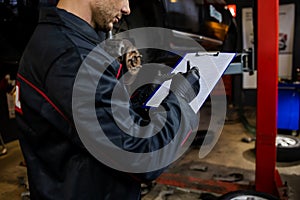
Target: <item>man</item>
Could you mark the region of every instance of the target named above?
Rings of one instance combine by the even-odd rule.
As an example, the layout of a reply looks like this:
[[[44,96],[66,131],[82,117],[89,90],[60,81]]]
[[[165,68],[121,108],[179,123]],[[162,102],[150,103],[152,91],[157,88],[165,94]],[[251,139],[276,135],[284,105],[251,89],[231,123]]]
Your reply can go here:
[[[31,200],[51,199],[55,200],[64,199],[90,199],[105,200],[126,199],[131,200],[140,199],[140,186],[142,182],[154,180],[162,173],[163,169],[142,173],[122,172],[102,163],[91,154],[81,140],[75,126],[72,105],[73,86],[79,69],[87,55],[102,41],[97,32],[107,32],[113,28],[113,24],[118,22],[123,15],[128,15],[130,11],[128,0],[60,0],[56,8],[48,8],[41,11],[38,25],[27,46],[22,57],[17,77],[17,88],[16,107],[18,124],[21,130],[20,143],[27,166]],[[171,86],[172,91],[161,104],[169,112],[166,124],[151,141],[146,139],[141,143],[118,128],[115,121],[124,121],[128,119],[116,119],[110,111],[110,105],[115,103],[110,100],[112,91],[117,83],[120,66],[119,62],[112,62],[102,75],[104,78],[99,81],[95,97],[95,107],[99,124],[103,125],[103,130],[107,133],[107,137],[117,145],[127,151],[143,153],[165,145],[169,142],[179,130],[179,125],[182,121],[186,122],[183,130],[194,130],[197,125],[196,115],[191,109],[188,104],[195,95],[187,94],[187,90],[192,87],[195,91],[199,91],[199,74],[194,68],[184,75],[190,83],[186,84],[179,76],[175,76]],[[100,52],[99,59],[95,59],[97,66],[104,67],[108,54],[98,46]],[[135,104],[130,111],[134,119],[141,124],[146,120],[134,110],[141,104]],[[163,114],[158,111],[152,115],[158,122]],[[184,112],[181,111],[178,101],[182,101]],[[122,109],[122,101],[114,105]],[[126,86],[123,87],[122,94],[126,95]],[[113,161],[118,162],[118,160],[112,157]]]

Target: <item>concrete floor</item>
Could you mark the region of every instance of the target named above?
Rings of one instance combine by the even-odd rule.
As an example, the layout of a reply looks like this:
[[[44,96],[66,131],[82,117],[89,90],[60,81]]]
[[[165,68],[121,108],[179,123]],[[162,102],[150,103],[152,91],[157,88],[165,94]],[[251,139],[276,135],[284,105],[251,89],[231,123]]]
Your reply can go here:
[[[5,144],[8,150],[7,154],[5,155],[0,156],[0,199],[3,200],[17,200],[21,199],[21,194],[26,191],[23,180],[26,182],[27,177],[26,171],[26,167],[25,167],[19,164],[23,161],[23,157],[17,140]]]
[[[244,127],[240,122],[235,124],[229,124],[225,125],[219,140],[211,152],[204,158],[199,159],[199,148],[193,148],[188,152],[178,161],[172,166],[169,172],[177,174],[176,173],[189,177],[190,176],[204,180],[211,180],[220,175],[222,176],[234,173],[243,174],[244,179],[235,183],[242,185],[254,185],[255,179],[255,155],[254,150],[255,142],[247,143],[241,142],[241,138],[249,136]],[[277,163],[277,168],[283,182],[287,181],[289,192],[289,200],[300,200],[300,162],[294,162],[292,163]],[[180,189],[175,190],[173,196],[171,195],[166,199],[171,200],[186,199],[193,200],[206,198],[201,198],[201,193],[206,193],[206,190],[201,191],[195,190],[182,192],[180,187]],[[159,189],[145,196],[144,199],[147,200],[156,199],[152,196],[157,196],[162,189],[166,190],[166,187],[158,184]],[[207,172],[191,170],[191,166],[196,164],[207,167]],[[217,193],[214,193],[215,196],[221,196]]]
[[[243,175],[243,180],[238,181],[237,184],[244,185],[250,185],[254,184],[255,178],[255,155],[253,150],[255,145],[255,142],[247,143],[240,141],[244,137],[251,136],[239,121],[234,121],[225,125],[218,141],[211,152],[205,157],[200,159],[198,155],[199,153],[199,147],[195,144],[177,161],[169,167],[166,173],[171,173],[203,180],[211,180],[221,175],[227,175],[231,173],[238,173]],[[8,151],[7,155],[0,156],[0,200],[16,200],[21,199],[21,193],[26,191],[23,178],[26,184],[26,167],[19,165],[23,160],[18,141],[13,141],[6,144]],[[151,188],[150,192],[143,197],[143,200],[154,200],[161,190],[170,190],[171,194],[165,199],[172,200],[181,200],[206,199],[201,195],[210,195],[206,190],[188,190],[178,187],[170,187],[154,181],[155,185]],[[277,168],[281,176],[281,180],[288,183],[290,200],[300,200],[300,161],[292,163],[277,163]],[[203,171],[191,169],[191,167],[196,165],[207,168]],[[210,193],[214,196],[221,196],[217,193]]]

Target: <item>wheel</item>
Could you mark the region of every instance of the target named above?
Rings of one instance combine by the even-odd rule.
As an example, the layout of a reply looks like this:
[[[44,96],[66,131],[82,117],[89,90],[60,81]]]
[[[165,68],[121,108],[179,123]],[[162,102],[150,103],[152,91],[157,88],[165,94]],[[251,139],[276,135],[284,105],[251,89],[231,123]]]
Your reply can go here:
[[[246,190],[238,190],[240,191],[235,191],[227,193],[219,197],[218,200],[278,200],[280,199],[276,197],[266,193],[254,191]]]
[[[300,160],[300,139],[296,137],[288,135],[284,135],[278,134],[276,138],[277,156],[277,162],[292,162]]]

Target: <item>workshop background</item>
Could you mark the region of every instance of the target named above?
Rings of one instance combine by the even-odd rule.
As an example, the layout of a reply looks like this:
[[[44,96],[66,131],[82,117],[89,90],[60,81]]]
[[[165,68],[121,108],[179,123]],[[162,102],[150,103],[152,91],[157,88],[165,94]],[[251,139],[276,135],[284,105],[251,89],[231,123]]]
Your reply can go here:
[[[213,114],[211,108],[211,98],[222,94],[222,85],[218,83],[200,110],[201,118],[197,135],[189,150],[155,181],[151,183],[143,185],[143,200],[178,199],[232,199],[239,196],[243,199],[259,196],[269,199],[283,199],[300,200],[300,146],[299,129],[300,121],[300,97],[299,93],[300,83],[300,2],[296,0],[282,0],[278,1],[270,0],[261,1],[247,0],[209,0],[130,0],[132,14],[124,18],[113,30],[114,34],[120,32],[141,27],[161,27],[170,29],[192,37],[208,51],[234,52],[238,54],[222,77],[227,101],[227,110],[225,124],[217,143],[210,153],[203,158],[199,158],[199,150],[205,139],[209,140],[210,133],[208,127]],[[14,110],[15,80],[19,61],[26,44],[35,28],[38,18],[38,10],[42,7],[55,5],[57,0],[0,0],[0,199],[6,200],[23,199],[30,199],[26,173],[26,167],[18,142],[18,130],[15,119]],[[161,62],[171,66],[176,64],[178,58],[161,51],[152,49],[143,51],[143,62]],[[262,65],[261,60],[269,56],[261,49],[266,49],[276,55],[273,60],[275,65]],[[278,40],[278,48],[274,48],[267,42],[273,39]],[[270,80],[277,80],[275,85],[261,84]],[[272,127],[268,131],[261,133],[261,126]],[[271,148],[275,149],[276,154],[267,154]],[[275,134],[274,148],[268,140],[272,140]],[[273,105],[277,106],[270,110],[268,104]],[[260,88],[267,93],[261,95]],[[278,30],[274,30],[278,21]],[[182,46],[182,42],[173,45]],[[264,159],[266,154],[270,158]],[[274,33],[278,34],[275,38]],[[274,66],[278,67],[277,71]]]

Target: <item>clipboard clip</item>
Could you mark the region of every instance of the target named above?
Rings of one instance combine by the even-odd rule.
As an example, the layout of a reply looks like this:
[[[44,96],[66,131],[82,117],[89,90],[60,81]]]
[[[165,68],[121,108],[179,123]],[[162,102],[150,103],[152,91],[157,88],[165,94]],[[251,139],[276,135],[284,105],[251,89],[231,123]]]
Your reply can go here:
[[[197,52],[195,56],[218,56],[220,52],[218,51],[214,52]]]

